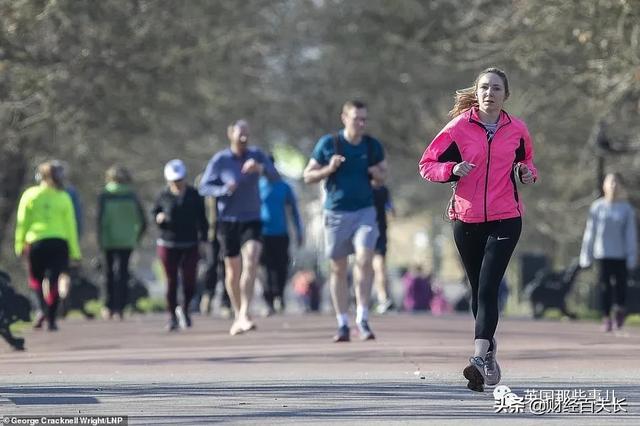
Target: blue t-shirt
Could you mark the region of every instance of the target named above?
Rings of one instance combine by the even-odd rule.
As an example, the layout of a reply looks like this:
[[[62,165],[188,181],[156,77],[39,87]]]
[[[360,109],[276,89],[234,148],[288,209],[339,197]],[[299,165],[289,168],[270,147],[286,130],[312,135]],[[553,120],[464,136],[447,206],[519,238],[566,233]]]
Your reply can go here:
[[[359,144],[353,145],[346,141],[342,129],[338,134],[338,140],[340,155],[344,156],[345,160],[340,166],[335,173],[326,179],[325,186],[327,193],[324,207],[329,210],[340,211],[353,211],[373,206],[373,197],[368,170],[369,165],[375,165],[384,160],[384,149],[379,141],[367,135],[363,136]],[[313,151],[312,158],[322,166],[326,166],[335,153],[333,135],[329,134],[320,138]],[[370,152],[372,158],[367,158]]]
[[[259,182],[260,195],[262,203],[261,211],[262,227],[262,235],[275,236],[288,235],[286,207],[290,205],[293,222],[296,229],[296,237],[300,240],[303,235],[302,225],[295,196],[291,187],[283,180],[278,180],[270,181],[263,176]]]

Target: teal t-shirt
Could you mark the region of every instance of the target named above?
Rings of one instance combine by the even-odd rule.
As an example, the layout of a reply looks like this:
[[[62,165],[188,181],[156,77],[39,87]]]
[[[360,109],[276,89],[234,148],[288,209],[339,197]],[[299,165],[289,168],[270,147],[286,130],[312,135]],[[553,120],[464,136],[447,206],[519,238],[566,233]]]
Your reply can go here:
[[[335,173],[326,179],[325,186],[327,193],[324,207],[329,210],[340,211],[353,211],[368,207],[373,206],[373,196],[368,171],[368,167],[379,163],[384,160],[384,151],[381,142],[365,134],[358,145],[352,145],[346,141],[341,130],[338,134],[339,153],[344,156],[345,160]],[[322,166],[326,166],[335,153],[333,135],[329,134],[320,138],[313,151],[312,158]]]

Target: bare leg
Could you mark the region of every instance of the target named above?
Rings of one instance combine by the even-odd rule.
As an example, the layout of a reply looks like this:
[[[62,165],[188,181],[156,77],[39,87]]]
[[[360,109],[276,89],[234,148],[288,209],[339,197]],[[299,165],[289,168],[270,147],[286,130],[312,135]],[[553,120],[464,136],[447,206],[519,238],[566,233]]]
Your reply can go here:
[[[379,304],[383,303],[389,299],[388,292],[388,280],[386,266],[386,260],[384,255],[378,254],[374,254],[373,260],[372,264],[374,272],[374,285],[378,302]]]
[[[246,324],[245,331],[254,327],[249,318],[250,305],[253,295],[256,276],[259,263],[260,254],[262,249],[262,242],[251,240],[244,244],[241,250],[242,258],[242,273],[240,279],[240,306],[238,319]]]
[[[331,268],[330,277],[330,290],[334,309],[337,315],[342,314],[347,314],[348,310],[348,301],[347,273],[347,257],[343,257],[345,258],[331,259],[330,264]]]
[[[373,277],[373,266],[372,268],[373,251],[365,248],[356,248],[356,258],[354,276],[354,281],[356,300],[358,307],[368,308],[370,300]]]
[[[241,304],[240,287],[241,259],[240,256],[224,257],[225,269],[225,286],[227,290],[235,316],[236,322],[239,317],[240,308]],[[235,321],[230,330],[231,335],[237,334],[242,331],[238,331]]]

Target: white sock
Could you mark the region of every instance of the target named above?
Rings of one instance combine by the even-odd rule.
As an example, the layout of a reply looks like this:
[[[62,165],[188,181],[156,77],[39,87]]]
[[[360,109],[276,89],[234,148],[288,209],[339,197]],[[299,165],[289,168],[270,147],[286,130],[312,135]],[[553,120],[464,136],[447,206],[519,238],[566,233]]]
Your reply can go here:
[[[356,309],[356,323],[360,323],[364,321],[368,321],[368,308],[364,306],[358,305]]]
[[[474,342],[475,348],[474,357],[480,357],[484,360],[490,345],[490,341],[486,339],[475,339]]]
[[[337,314],[336,316],[338,324],[339,327],[348,326],[349,326],[349,323],[348,314]]]

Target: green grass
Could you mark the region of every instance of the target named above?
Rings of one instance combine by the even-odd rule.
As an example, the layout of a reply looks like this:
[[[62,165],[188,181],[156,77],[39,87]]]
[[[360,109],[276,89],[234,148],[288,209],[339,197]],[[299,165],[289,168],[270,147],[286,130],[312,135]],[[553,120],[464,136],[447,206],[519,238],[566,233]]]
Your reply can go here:
[[[166,311],[166,303],[164,299],[142,298],[138,300],[137,305],[138,309],[146,313],[153,313],[162,312]]]

